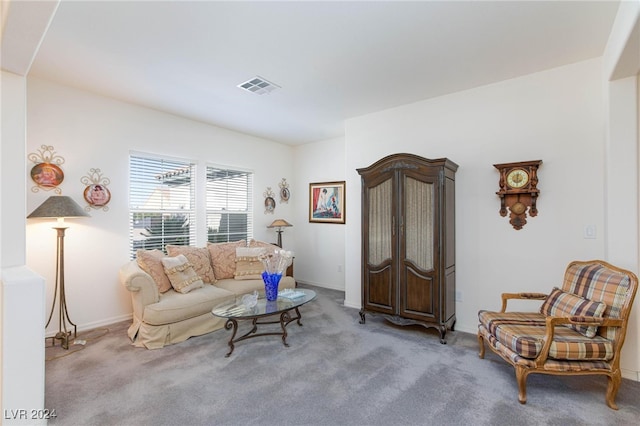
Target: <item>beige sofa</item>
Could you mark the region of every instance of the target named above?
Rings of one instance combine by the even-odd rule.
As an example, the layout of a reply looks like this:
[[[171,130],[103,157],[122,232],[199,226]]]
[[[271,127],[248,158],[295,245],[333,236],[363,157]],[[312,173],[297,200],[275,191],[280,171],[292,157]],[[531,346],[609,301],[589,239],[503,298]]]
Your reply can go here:
[[[155,279],[141,268],[136,260],[131,260],[119,269],[119,281],[131,292],[133,312],[133,321],[128,330],[128,335],[135,346],[151,349],[161,348],[166,345],[182,342],[190,337],[202,335],[224,327],[225,320],[211,315],[213,307],[225,302],[230,302],[243,295],[251,293],[256,290],[264,297],[264,284],[262,279],[238,279],[230,278],[220,279],[185,293],[180,293],[172,289],[161,293]],[[278,289],[295,288],[296,284],[293,276],[283,276]],[[286,272],[292,274],[292,266]]]

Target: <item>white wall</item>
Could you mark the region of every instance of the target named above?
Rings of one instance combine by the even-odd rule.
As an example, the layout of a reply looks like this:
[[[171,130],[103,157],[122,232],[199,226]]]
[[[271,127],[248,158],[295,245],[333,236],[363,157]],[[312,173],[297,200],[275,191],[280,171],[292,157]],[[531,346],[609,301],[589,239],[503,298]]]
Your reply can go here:
[[[606,250],[607,256],[621,266],[637,271],[640,260],[638,231],[640,216],[640,210],[638,190],[640,184],[638,170],[639,158],[640,88],[638,82],[640,78],[640,1],[621,2],[603,57],[604,87],[606,98],[608,126],[606,149],[607,154],[606,181],[606,213],[607,231]],[[637,296],[630,318],[626,341],[622,353],[622,366],[625,377],[640,381],[640,310]]]
[[[603,230],[604,198],[603,189],[604,121],[600,60],[584,62],[349,120],[346,125],[346,162],[350,193],[356,193],[359,183],[356,168],[367,166],[383,156],[396,152],[409,152],[429,158],[448,157],[460,166],[456,175],[456,253],[457,289],[463,300],[457,303],[457,329],[473,333],[477,332],[477,310],[500,308],[500,293],[506,291],[548,291],[555,285],[560,285],[567,262],[576,259],[603,258],[604,244],[601,233],[596,239],[583,239],[583,227],[588,224]],[[514,230],[507,219],[499,216],[498,173],[492,164],[543,159],[539,172],[538,217],[530,218],[522,230]],[[353,196],[348,202],[351,220],[347,226],[347,303],[356,307],[360,304],[359,203]]]
[[[42,144],[54,146],[56,152],[64,158],[65,179],[61,185],[62,192],[84,206],[82,177],[92,168],[99,168],[111,181],[109,188],[112,195],[108,211],[91,209],[89,218],[70,220],[65,239],[65,278],[67,301],[71,319],[82,329],[108,324],[131,315],[130,295],[118,282],[118,270],[128,259],[128,158],[130,151],[145,152],[196,160],[201,167],[209,163],[254,170],[255,176],[255,238],[275,242],[274,232],[265,227],[276,217],[291,217],[292,204],[277,204],[274,214],[265,214],[263,193],[269,185],[276,193],[282,177],[292,182],[292,149],[288,146],[109,99],[34,78],[28,78],[27,122],[28,126],[27,153],[36,152]],[[47,279],[47,307],[52,302],[55,274],[56,235],[51,223],[43,220],[29,220],[26,229],[27,265]],[[29,179],[27,186],[27,210],[29,214],[53,192],[32,192],[33,183]],[[57,322],[53,320],[47,334],[56,330]],[[204,220],[204,210],[198,212],[198,218]],[[196,244],[204,247],[204,239]],[[27,170],[34,166],[29,162]]]
[[[25,257],[24,225],[26,221],[24,211],[26,197],[25,186],[25,167],[24,162],[16,160],[24,158],[24,144],[26,132],[26,79],[15,74],[3,71],[1,75],[2,115],[0,162],[0,204],[1,208],[0,219],[0,256],[2,268],[25,265]]]
[[[33,424],[26,414],[18,410],[44,408],[44,279],[25,267],[25,202],[26,198],[24,156],[26,125],[26,78],[3,71],[0,78],[1,94],[2,122],[0,142],[0,258],[0,406],[5,424]]]
[[[456,177],[456,253],[457,289],[463,298],[457,302],[457,329],[473,333],[477,331],[477,312],[481,309],[499,309],[500,293],[524,291],[547,292],[554,286],[560,286],[565,266],[572,260],[604,259],[637,272],[637,267],[627,259],[607,257],[605,235],[607,224],[605,160],[607,116],[601,60],[591,60],[349,120],[346,124],[346,162],[347,190],[354,194],[359,188],[359,178],[355,170],[393,152],[409,152],[429,158],[447,157],[460,165]],[[539,172],[538,216],[530,219],[522,230],[516,231],[498,212],[498,173],[492,164],[543,159]],[[360,307],[360,204],[353,196],[347,203],[351,219],[346,228],[346,305]],[[625,377],[636,378],[637,350],[622,359]],[[637,322],[631,320],[627,346],[637,348]],[[596,225],[596,239],[585,239],[583,233],[585,225]],[[632,215],[631,220],[632,240],[636,234],[637,216]],[[631,191],[638,191],[635,182],[630,182]],[[630,153],[634,164],[636,150]]]
[[[638,191],[638,135],[637,76],[612,81],[607,85],[609,110],[609,130],[607,143],[606,194],[605,212],[606,216],[606,257],[619,266],[638,272],[638,220],[639,216]],[[630,317],[626,343],[622,352],[623,367],[636,372],[635,380],[640,380],[640,356],[634,356],[640,349],[640,318],[637,297]]]
[[[309,184],[319,182],[345,181],[345,141],[342,137],[295,147],[294,153],[295,199],[294,228],[286,229],[285,234],[291,229],[295,231],[295,245],[300,256],[296,255],[295,266],[296,281],[304,283],[341,290],[345,290],[345,225],[339,224],[309,223]],[[360,190],[353,193],[345,192],[346,200],[352,198],[360,200]],[[347,223],[352,219],[352,213],[347,210],[345,218]]]

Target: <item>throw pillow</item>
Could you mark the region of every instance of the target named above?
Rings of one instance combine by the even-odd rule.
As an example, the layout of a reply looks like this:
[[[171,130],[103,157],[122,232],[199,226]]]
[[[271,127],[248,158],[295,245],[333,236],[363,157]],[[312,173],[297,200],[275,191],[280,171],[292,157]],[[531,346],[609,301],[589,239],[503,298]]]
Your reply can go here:
[[[241,240],[236,242],[218,243],[207,243],[207,248],[209,251],[212,265],[216,279],[220,280],[221,279],[234,278],[236,249],[238,247],[246,247],[246,240]]]
[[[234,279],[238,280],[261,279],[264,266],[259,257],[265,253],[266,249],[261,247],[238,247],[236,250],[236,256],[235,260],[236,264],[235,268]]]
[[[565,292],[560,289],[555,287],[543,303],[539,312],[546,316],[569,317],[577,316],[592,317],[602,317],[606,307],[605,303],[588,300],[574,294]],[[586,326],[587,325],[565,324],[564,325],[576,331],[589,338],[593,338],[596,334],[598,326],[594,325]]]
[[[156,284],[160,293],[164,293],[172,288],[169,279],[165,273],[162,260],[166,255],[160,250],[150,250],[138,249],[136,255],[136,260],[141,269],[150,275]]]
[[[178,292],[183,293],[187,293],[192,290],[204,286],[202,279],[197,275],[193,267],[189,262],[185,255],[181,254],[175,257],[166,257],[162,259],[165,270],[173,288]]]
[[[174,257],[183,254],[193,266],[194,270],[201,278],[203,282],[212,284],[216,282],[216,278],[211,263],[209,251],[206,247],[200,248],[191,246],[177,245],[166,245],[168,255]]]
[[[260,241],[253,239],[251,239],[249,243],[249,247],[261,247],[266,249],[266,254],[271,255],[273,255],[276,251],[283,250],[279,246],[272,244]],[[290,258],[287,264],[287,267],[291,265],[293,262],[293,258]]]
[[[257,240],[253,239],[252,238],[249,242],[248,247],[257,248],[264,248],[267,255],[268,254],[273,255],[276,250],[281,250],[281,248],[276,245]]]

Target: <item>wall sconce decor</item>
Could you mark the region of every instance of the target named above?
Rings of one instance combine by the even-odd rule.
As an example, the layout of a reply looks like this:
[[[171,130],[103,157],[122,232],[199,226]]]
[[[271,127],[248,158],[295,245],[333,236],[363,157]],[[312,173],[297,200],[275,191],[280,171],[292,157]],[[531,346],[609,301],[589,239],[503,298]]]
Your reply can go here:
[[[111,194],[107,186],[110,184],[110,179],[103,176],[101,170],[92,168],[87,176],[83,176],[81,179],[81,183],[87,185],[84,190],[83,195],[85,200],[88,204],[85,208],[86,212],[92,209],[101,209],[104,211],[108,211],[109,209],[107,205],[111,198]]]
[[[54,146],[42,145],[38,152],[28,154],[28,159],[35,163],[30,172],[31,179],[37,184],[31,188],[32,192],[37,192],[42,189],[47,191],[51,190],[60,195],[62,190],[58,187],[64,179],[64,173],[60,167],[65,162],[64,158],[58,155],[54,150]]]
[[[294,226],[286,221],[287,220],[281,219],[275,219],[271,224],[266,227],[269,228],[277,228],[276,232],[277,232],[278,235],[277,240],[277,246],[281,248],[282,248],[282,236],[283,229],[281,228],[288,227]]]
[[[73,332],[74,340],[77,336],[77,326],[71,320],[68,313],[65,293],[64,272],[64,241],[65,231],[67,228],[64,224],[64,218],[88,217],[89,216],[71,197],[58,195],[50,197],[46,200],[27,217],[28,219],[39,218],[55,218],[58,220],[57,225],[52,228],[57,230],[56,274],[54,297],[50,313],[45,328],[50,324],[56,304],[56,300],[59,296],[58,310],[59,316],[59,321],[58,332],[55,336],[51,337],[53,346],[55,346],[55,340],[61,340],[61,344],[64,349],[68,349],[69,345],[69,340],[71,333],[68,329],[67,322],[73,326]]]

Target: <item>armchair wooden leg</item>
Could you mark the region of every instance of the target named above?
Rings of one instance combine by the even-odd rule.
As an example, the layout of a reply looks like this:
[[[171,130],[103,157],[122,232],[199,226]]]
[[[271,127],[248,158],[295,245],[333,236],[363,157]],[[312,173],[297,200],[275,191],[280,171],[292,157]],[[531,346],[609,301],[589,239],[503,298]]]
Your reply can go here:
[[[615,372],[607,376],[608,382],[606,397],[606,403],[611,409],[618,410],[618,406],[615,402],[615,400],[621,380],[621,374],[620,370],[616,370]]]
[[[484,359],[485,351],[484,340],[481,334],[479,332],[478,336],[479,350],[479,354],[478,354],[480,359]]]
[[[515,366],[515,370],[518,387],[519,392],[518,399],[521,404],[526,404],[526,381],[528,373],[527,369],[523,367],[519,366]]]

